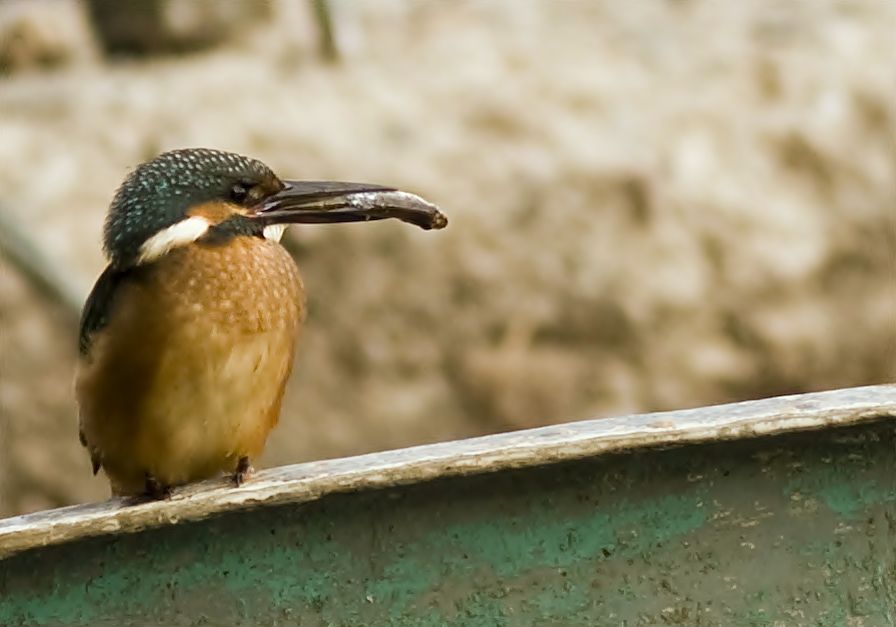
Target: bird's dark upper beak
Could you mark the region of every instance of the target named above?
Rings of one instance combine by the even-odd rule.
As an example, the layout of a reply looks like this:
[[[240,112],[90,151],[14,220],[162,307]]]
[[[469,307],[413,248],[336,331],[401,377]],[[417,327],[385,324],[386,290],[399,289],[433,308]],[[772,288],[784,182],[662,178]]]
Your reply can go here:
[[[436,206],[415,195],[392,188],[371,184],[322,181],[284,181],[284,189],[268,197],[256,208],[255,217],[269,224],[354,222],[396,218],[416,225],[424,229],[441,229],[447,225],[447,218]]]

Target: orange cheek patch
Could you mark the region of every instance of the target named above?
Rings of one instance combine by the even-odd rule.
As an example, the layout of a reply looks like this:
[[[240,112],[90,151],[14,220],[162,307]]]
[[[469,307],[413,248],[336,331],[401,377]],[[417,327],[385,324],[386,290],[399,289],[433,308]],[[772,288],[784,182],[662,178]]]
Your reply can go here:
[[[229,203],[217,201],[213,201],[197,205],[193,207],[187,212],[190,217],[201,217],[205,219],[213,225],[220,223],[234,215],[246,215],[246,212],[239,206]]]

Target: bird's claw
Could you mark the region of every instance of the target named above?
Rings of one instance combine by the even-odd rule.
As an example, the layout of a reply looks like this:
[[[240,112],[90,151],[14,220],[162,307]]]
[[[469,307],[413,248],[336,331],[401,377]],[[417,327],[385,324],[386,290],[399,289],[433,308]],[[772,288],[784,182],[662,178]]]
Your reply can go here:
[[[169,499],[171,496],[171,486],[165,485],[159,482],[155,477],[146,472],[145,479],[144,495],[151,499],[158,500]]]
[[[251,476],[254,470],[250,463],[248,456],[244,456],[239,458],[236,469],[231,478],[235,486],[239,487]]]

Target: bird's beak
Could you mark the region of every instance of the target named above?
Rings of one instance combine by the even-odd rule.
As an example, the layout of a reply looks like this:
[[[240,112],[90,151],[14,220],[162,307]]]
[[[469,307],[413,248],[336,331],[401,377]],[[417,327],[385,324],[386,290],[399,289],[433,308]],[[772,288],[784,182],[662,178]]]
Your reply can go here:
[[[368,221],[396,218],[427,230],[444,228],[447,224],[447,218],[437,207],[416,195],[380,185],[323,181],[284,181],[284,188],[266,199],[256,208],[254,216],[266,224],[323,223]]]

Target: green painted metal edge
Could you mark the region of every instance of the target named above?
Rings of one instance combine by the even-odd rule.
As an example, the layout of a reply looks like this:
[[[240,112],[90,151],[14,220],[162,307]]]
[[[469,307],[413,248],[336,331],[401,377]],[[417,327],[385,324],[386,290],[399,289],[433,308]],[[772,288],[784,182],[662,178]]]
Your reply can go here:
[[[125,533],[203,519],[218,514],[269,505],[314,501],[328,494],[362,491],[427,482],[434,479],[486,473],[596,457],[613,452],[714,441],[735,440],[807,430],[846,426],[896,415],[896,383],[782,397],[701,408],[576,422],[548,427],[346,458],[299,464],[261,471],[239,489],[220,481],[205,482],[177,489],[170,500],[136,504],[118,499],[0,520],[0,559],[23,550],[62,543],[80,538]]]
[[[135,533],[122,533],[120,521],[143,509],[114,502],[27,517],[38,530],[57,514],[73,525],[95,509],[101,513],[67,542],[32,547],[0,559],[0,625],[56,627],[144,627],[148,625],[300,625],[304,627],[534,627],[668,625],[779,627],[794,625],[873,627],[896,624],[896,411],[893,386],[878,386],[685,411],[588,422],[265,472],[291,487],[264,501],[241,500],[195,520],[146,524]],[[159,504],[170,517],[193,498],[241,492],[212,482],[180,492],[181,503]]]

